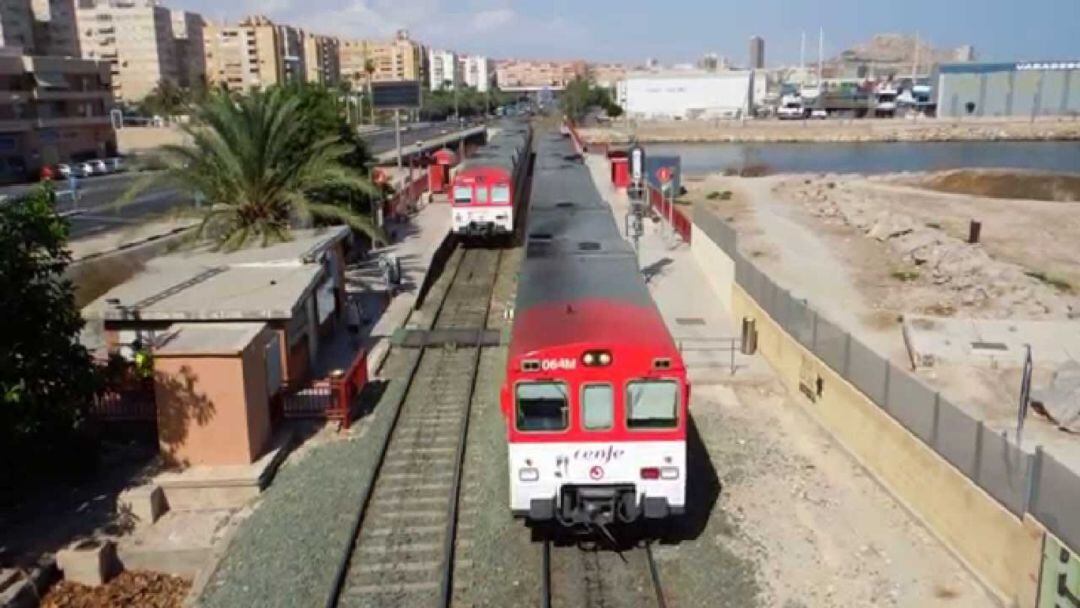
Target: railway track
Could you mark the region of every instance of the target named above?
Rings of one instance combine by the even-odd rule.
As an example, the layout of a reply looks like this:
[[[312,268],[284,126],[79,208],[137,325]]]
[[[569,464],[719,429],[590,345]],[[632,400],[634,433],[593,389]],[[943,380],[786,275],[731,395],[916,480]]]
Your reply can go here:
[[[585,607],[600,608],[651,606],[667,608],[665,596],[651,544],[645,540],[618,551],[611,550],[604,542],[591,541],[567,544],[549,539],[542,541],[541,608]]]
[[[479,344],[425,347],[413,353],[401,402],[384,443],[374,479],[359,507],[349,546],[339,566],[326,606],[448,606],[452,595],[455,549],[469,542],[459,534],[458,513],[464,451],[481,350]],[[442,296],[430,325],[433,330],[485,328],[501,250],[464,249],[449,271],[450,285]]]

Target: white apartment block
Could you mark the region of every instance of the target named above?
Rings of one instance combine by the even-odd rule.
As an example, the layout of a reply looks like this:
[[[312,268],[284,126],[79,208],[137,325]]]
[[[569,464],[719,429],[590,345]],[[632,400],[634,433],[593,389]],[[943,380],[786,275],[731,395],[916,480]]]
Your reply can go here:
[[[435,91],[445,88],[453,90],[462,82],[461,71],[457,56],[454,52],[431,49],[429,53],[430,90]]]
[[[81,52],[84,58],[107,61],[112,65],[112,81],[116,99],[126,101],[138,101],[154,90],[161,80],[179,84],[179,72],[172,26],[172,14],[168,9],[158,5],[155,0],[78,0],[76,15]]]
[[[475,89],[480,92],[487,92],[492,87],[495,72],[494,72],[492,59],[482,56],[470,55],[460,57],[459,62],[464,84]]]
[[[0,47],[10,47],[32,52],[34,45],[34,19],[30,0],[0,0]]]

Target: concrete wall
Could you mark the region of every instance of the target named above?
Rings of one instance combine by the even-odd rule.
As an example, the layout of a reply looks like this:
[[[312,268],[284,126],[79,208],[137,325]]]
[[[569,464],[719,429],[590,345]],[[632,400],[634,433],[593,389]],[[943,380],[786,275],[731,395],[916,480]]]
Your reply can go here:
[[[938,116],[947,118],[980,117],[1019,117],[1069,115],[1080,115],[1080,68],[1070,69],[1013,69],[1010,65],[998,68],[963,72],[944,72],[939,75],[938,90]],[[974,104],[974,111],[969,115],[965,108],[969,102]]]
[[[136,152],[153,150],[165,145],[181,145],[187,142],[187,136],[177,126],[155,127],[136,127],[126,126],[116,132],[117,144],[121,153],[128,154]]]
[[[157,406],[159,443],[162,455],[170,465],[183,467],[201,465],[241,465],[251,463],[262,454],[269,442],[271,430],[263,347],[275,336],[271,330],[264,330],[239,353],[232,355],[159,355],[155,357],[155,394]]]
[[[936,453],[781,328],[730,276],[731,258],[707,236],[700,232],[691,240],[694,257],[710,277],[710,285],[737,320],[748,316],[756,321],[759,351],[769,361],[786,387],[806,405],[807,411],[909,510],[926,524],[984,583],[1010,605],[1034,606],[1037,598],[1044,528],[1031,517],[1017,518]],[[812,401],[799,391],[800,376],[821,378],[822,392]]]

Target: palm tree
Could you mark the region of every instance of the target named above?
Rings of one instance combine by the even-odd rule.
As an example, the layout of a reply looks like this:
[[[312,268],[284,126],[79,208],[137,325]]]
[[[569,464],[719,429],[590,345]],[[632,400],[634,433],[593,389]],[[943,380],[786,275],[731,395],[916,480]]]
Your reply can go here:
[[[368,91],[368,96],[370,112],[370,121],[373,126],[375,123],[375,111],[372,93],[372,79],[376,69],[375,62],[371,59],[366,59],[364,63],[364,69],[367,76],[366,82]]]
[[[163,147],[167,170],[136,184],[124,199],[129,200],[152,184],[163,182],[192,192],[207,203],[200,208],[203,218],[197,235],[215,239],[220,247],[231,251],[257,240],[263,245],[290,239],[291,227],[311,225],[315,219],[346,224],[378,241],[385,242],[385,237],[368,217],[355,212],[340,201],[326,201],[325,192],[356,190],[372,197],[379,196],[379,189],[366,178],[340,162],[340,158],[353,149],[336,136],[312,140],[301,133],[306,118],[299,107],[300,98],[295,92],[284,89],[272,89],[265,92],[256,91],[236,99],[222,93],[214,93],[195,110],[194,121],[182,127],[190,143]]]

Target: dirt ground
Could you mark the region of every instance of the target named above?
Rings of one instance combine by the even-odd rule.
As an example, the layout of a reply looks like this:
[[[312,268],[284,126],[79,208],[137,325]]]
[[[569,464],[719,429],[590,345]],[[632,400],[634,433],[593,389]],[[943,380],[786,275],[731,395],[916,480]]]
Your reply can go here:
[[[623,121],[609,126],[581,128],[579,134],[590,143],[624,143],[631,140],[631,132],[640,143],[670,142],[864,142],[887,141],[983,141],[1006,140],[1067,140],[1080,139],[1080,119],[1043,119],[1032,122],[1027,119],[965,119],[961,121],[941,119],[866,119],[850,120],[831,119],[812,121],[751,120],[681,121],[636,121],[632,128]]]
[[[180,608],[191,585],[190,581],[175,577],[156,573],[134,571],[121,573],[106,584],[99,587],[90,587],[75,583],[61,581],[52,588],[41,601],[41,608],[111,608],[128,607],[151,608]]]
[[[954,187],[1005,195],[1013,188],[986,187],[969,172],[963,179],[943,180],[942,173],[891,175],[873,177],[814,175],[743,178],[714,175],[687,181],[688,199],[715,209],[738,229],[740,248],[783,284],[811,300],[822,313],[855,332],[860,339],[901,366],[909,362],[899,319],[909,313],[962,318],[1030,319],[1066,321],[1080,318],[1080,203],[991,197],[936,191],[928,187],[951,181]],[[1019,395],[1020,373],[1018,369],[943,362],[919,374],[949,399],[996,430],[1015,427],[1015,408]],[[1030,436],[1059,453],[1080,453],[1080,443],[1034,414],[1028,421]],[[971,219],[982,222],[980,245],[966,243]],[[1035,386],[1043,386],[1052,370],[1036,362]]]
[[[696,387],[693,416],[723,485],[716,510],[724,513],[730,523],[722,539],[735,552],[753,560],[760,591],[759,605],[792,608],[802,607],[893,606],[995,606],[997,602],[945,548],[880,486],[809,416],[801,402],[791,397],[775,379],[759,384]]]

